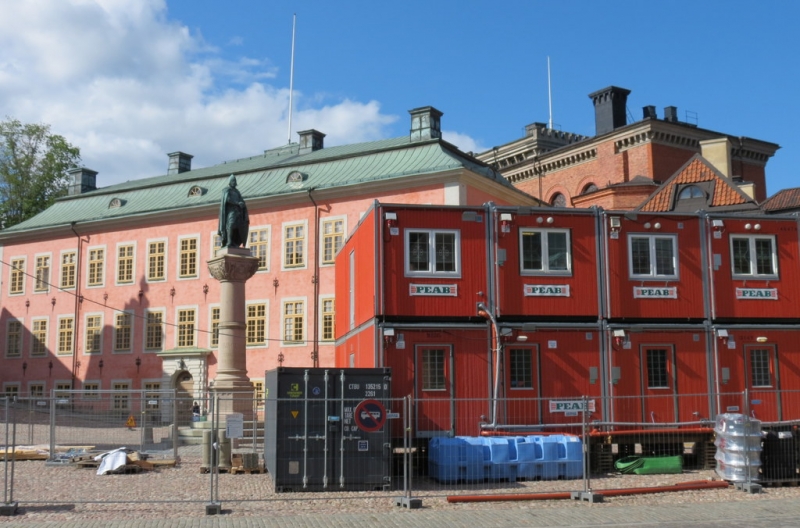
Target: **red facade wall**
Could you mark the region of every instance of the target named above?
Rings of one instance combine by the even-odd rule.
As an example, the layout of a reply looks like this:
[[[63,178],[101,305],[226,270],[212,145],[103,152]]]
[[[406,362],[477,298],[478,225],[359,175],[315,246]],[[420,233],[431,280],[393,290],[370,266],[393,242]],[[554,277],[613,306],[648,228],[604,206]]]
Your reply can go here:
[[[635,219],[607,212],[605,223],[609,224],[611,217],[619,218],[621,228],[610,228],[606,242],[608,247],[608,275],[609,319],[669,319],[680,320],[699,319],[704,317],[703,281],[700,222],[698,217],[637,214]],[[677,250],[675,254],[677,277],[667,278],[656,276],[645,278],[631,276],[631,236],[675,237]],[[618,238],[611,238],[615,230]],[[651,267],[657,257],[653,255]]]

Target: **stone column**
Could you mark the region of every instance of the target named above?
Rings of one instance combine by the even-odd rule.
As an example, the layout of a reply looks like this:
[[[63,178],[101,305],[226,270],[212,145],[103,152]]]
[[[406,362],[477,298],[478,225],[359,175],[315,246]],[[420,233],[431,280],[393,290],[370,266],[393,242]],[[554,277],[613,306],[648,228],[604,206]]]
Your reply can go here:
[[[250,249],[228,247],[219,249],[216,257],[208,261],[208,267],[211,275],[221,283],[220,302],[219,342],[216,376],[213,381],[213,389],[220,398],[220,417],[223,421],[226,413],[233,412],[243,412],[247,415],[252,409],[253,388],[247,375],[246,354],[246,306],[245,283],[258,270],[258,258],[250,256]]]

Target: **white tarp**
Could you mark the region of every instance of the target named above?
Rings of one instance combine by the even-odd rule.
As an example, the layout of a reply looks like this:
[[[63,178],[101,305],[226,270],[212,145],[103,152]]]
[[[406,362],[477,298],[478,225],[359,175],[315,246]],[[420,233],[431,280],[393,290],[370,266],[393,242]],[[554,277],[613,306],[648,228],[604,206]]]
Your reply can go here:
[[[97,471],[97,475],[103,475],[108,472],[115,470],[127,464],[127,448],[123,447],[106,453],[100,454],[93,459],[101,462]]]

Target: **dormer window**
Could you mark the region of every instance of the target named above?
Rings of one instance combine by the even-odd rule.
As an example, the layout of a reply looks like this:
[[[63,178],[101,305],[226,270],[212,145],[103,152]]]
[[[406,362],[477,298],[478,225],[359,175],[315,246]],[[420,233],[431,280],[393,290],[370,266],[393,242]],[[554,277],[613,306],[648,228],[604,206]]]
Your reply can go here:
[[[699,198],[704,199],[705,195],[704,191],[697,186],[692,185],[682,189],[678,196],[678,200],[690,199],[694,199]]]
[[[109,209],[118,208],[123,206],[125,202],[122,200],[118,198],[113,198],[109,203],[108,207]]]
[[[188,197],[194,197],[201,196],[205,193],[205,189],[199,186],[194,185],[196,186],[191,187],[188,193]]]

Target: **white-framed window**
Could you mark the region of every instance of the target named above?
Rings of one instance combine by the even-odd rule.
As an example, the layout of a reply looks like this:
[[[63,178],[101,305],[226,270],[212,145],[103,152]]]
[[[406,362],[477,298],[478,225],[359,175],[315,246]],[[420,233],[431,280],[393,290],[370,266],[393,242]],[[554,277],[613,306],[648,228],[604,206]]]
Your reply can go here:
[[[220,321],[221,309],[218,305],[216,306],[210,306],[210,325],[211,331],[209,335],[209,348],[215,349],[219,347],[219,327]]]
[[[197,314],[197,307],[179,307],[176,312],[177,318],[176,347],[181,348],[188,348],[196,346]]]
[[[121,285],[131,284],[134,282],[135,272],[135,242],[125,242],[117,245],[117,265],[116,284]]]
[[[264,379],[260,379],[256,380],[255,379],[251,379],[252,384],[254,392],[254,398],[258,409],[263,409],[264,404],[265,386]]]
[[[145,405],[147,410],[155,411],[161,409],[161,391],[162,385],[160,381],[152,380],[143,380],[142,387],[144,390]]]
[[[18,358],[22,356],[23,321],[18,319],[8,320],[6,324],[6,343],[5,358]]]
[[[178,275],[179,279],[192,279],[198,277],[198,258],[199,236],[195,235],[193,236],[181,237],[178,241],[179,256],[178,263]]]
[[[630,234],[628,238],[629,242],[629,270],[631,278],[644,279],[673,279],[678,277],[677,254],[677,237],[673,235]]]
[[[250,229],[248,239],[249,237],[248,245],[251,252],[251,256],[259,258],[258,272],[269,271],[270,249],[270,226],[265,227],[256,227]]]
[[[303,221],[283,224],[283,252],[282,267],[286,270],[304,268],[306,267],[306,242],[307,222]]]
[[[147,240],[148,254],[147,282],[162,282],[166,280],[167,250],[167,239],[160,239],[158,240]]]
[[[34,292],[42,293],[50,291],[51,255],[49,254],[35,255],[35,283]]]
[[[144,315],[145,324],[144,333],[144,344],[145,352],[153,352],[163,350],[165,313],[163,309],[148,309]]]
[[[436,277],[460,277],[460,230],[429,230],[405,229],[405,272],[407,276]]]
[[[247,346],[257,346],[262,347],[266,345],[266,322],[267,306],[266,302],[256,302],[254,303],[248,303],[246,307],[246,342]]]
[[[335,262],[335,256],[341,248],[343,244],[346,226],[345,223],[346,217],[332,217],[321,220],[321,227],[320,231],[321,239],[321,265],[333,265]]]
[[[291,344],[289,345],[302,344],[305,340],[305,299],[297,298],[295,299],[287,299],[283,300],[282,315],[283,313],[283,344]]]
[[[101,382],[96,380],[86,380],[83,384],[83,399],[87,399],[91,400],[95,399],[99,399],[99,393],[101,386]]]
[[[84,353],[88,355],[100,354],[102,353],[103,321],[103,315],[100,313],[93,313],[85,315],[85,344]]]
[[[99,287],[104,285],[105,248],[104,246],[102,247],[88,248],[87,287]]]
[[[222,238],[216,231],[211,233],[210,237],[211,243],[211,258],[217,257],[217,252],[220,248],[221,250]]]
[[[323,341],[333,341],[335,338],[335,299],[332,297],[322,297],[320,300],[320,315],[321,319],[320,340]]]
[[[48,353],[48,318],[38,318],[32,320],[31,337],[31,357],[46,357]]]
[[[28,393],[29,397],[34,398],[41,398],[45,396],[46,383],[39,381],[33,381],[28,383]]]
[[[74,289],[76,286],[77,251],[73,250],[61,252],[60,261],[61,265],[60,266],[60,287],[63,289]]]
[[[570,231],[566,229],[531,229],[523,228],[519,230],[520,242],[520,270],[523,275],[536,275],[540,274],[571,275],[571,250]]]
[[[72,355],[74,344],[74,316],[60,316],[58,320],[58,340],[57,355]]]
[[[3,394],[7,397],[13,401],[16,401],[20,393],[20,382],[5,382],[3,385]]]
[[[57,380],[54,384],[55,393],[55,397],[61,399],[67,399],[71,397],[70,392],[72,388],[71,382],[64,380]]]
[[[121,353],[132,352],[133,319],[134,320],[133,314],[128,312],[115,312],[114,317],[115,322],[114,329],[114,353]]]
[[[778,261],[775,236],[769,235],[730,235],[731,249],[732,272],[734,277],[751,278],[778,278]]]
[[[9,294],[10,295],[21,295],[25,293],[25,275],[26,261],[25,257],[15,257],[10,260]]]
[[[112,380],[111,386],[113,391],[112,398],[114,410],[124,410],[126,411],[130,409],[130,391],[131,385],[129,381]]]

